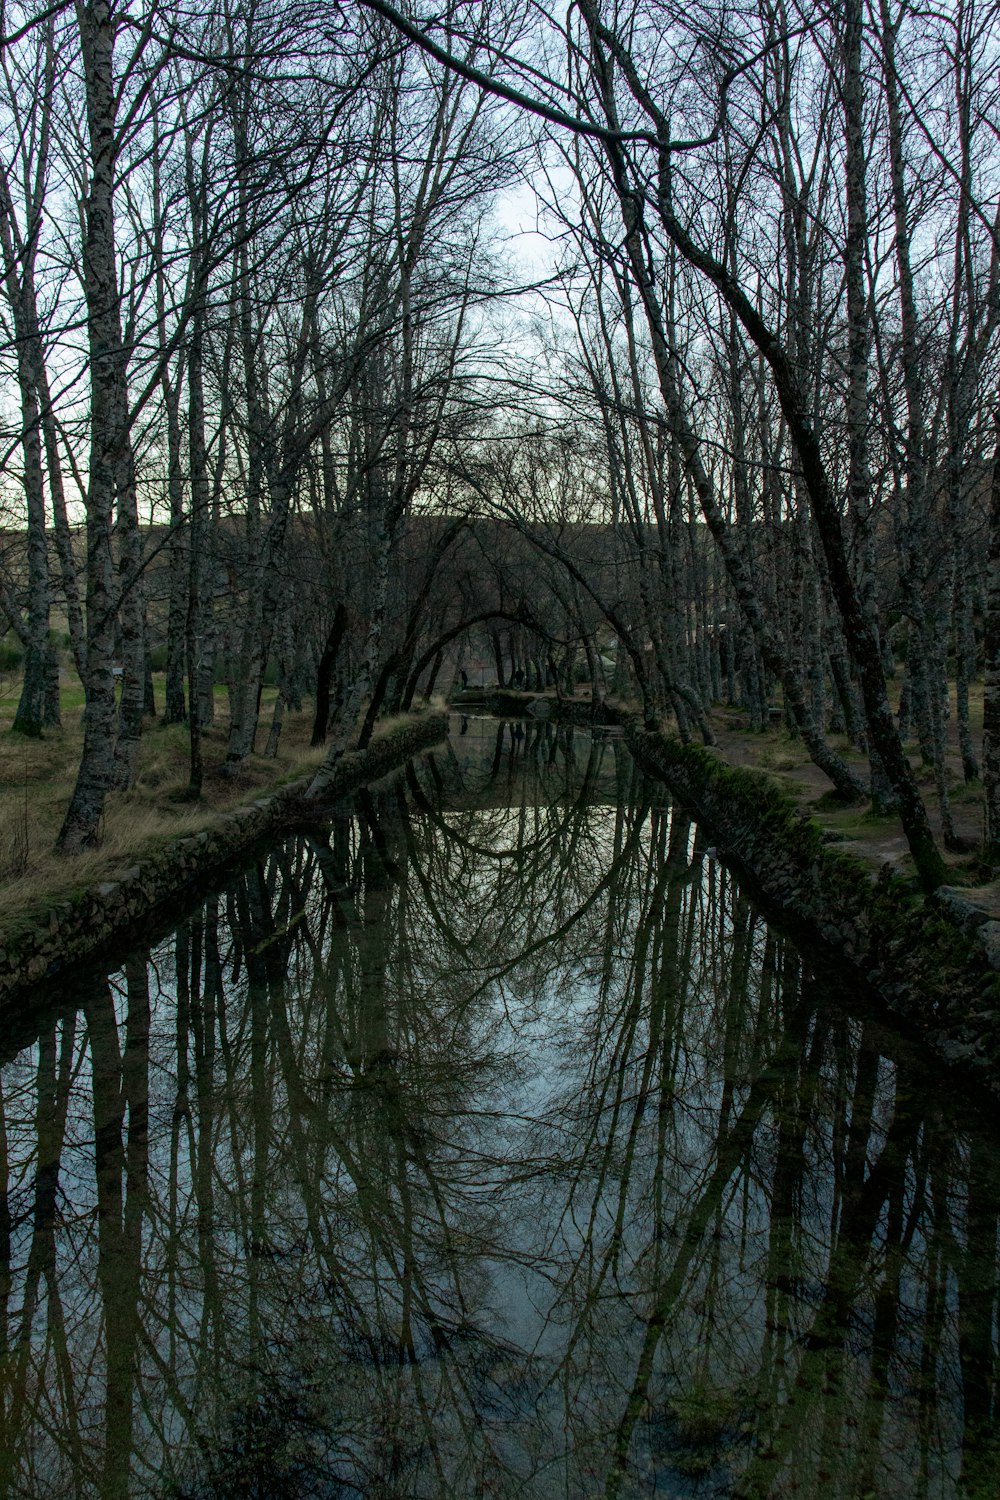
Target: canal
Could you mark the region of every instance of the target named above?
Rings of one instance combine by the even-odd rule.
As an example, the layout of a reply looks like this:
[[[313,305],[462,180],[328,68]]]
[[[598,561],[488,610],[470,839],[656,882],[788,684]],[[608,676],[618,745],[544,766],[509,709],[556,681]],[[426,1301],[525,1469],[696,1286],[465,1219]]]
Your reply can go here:
[[[449,743],[314,830],[299,831],[260,855],[179,924],[8,1028],[0,1075],[0,1492],[5,1496],[235,1500],[649,1497],[826,1500],[992,1500],[1000,1490],[996,1433],[1000,1141],[986,1112],[920,1059],[848,974],[816,959],[771,925],[687,813],[637,771],[620,739],[551,725],[456,720]]]

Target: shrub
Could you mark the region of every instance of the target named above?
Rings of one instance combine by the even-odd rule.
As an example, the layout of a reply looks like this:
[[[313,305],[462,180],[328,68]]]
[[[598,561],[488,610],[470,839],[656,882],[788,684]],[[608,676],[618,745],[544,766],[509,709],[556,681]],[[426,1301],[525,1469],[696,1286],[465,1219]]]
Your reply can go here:
[[[0,672],[14,672],[21,668],[24,658],[24,651],[19,642],[11,632],[0,640]]]

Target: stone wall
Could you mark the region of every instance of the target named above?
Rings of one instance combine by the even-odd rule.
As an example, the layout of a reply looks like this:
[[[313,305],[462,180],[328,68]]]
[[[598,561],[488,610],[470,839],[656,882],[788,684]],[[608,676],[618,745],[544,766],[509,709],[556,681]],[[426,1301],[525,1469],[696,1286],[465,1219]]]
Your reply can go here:
[[[334,783],[322,804],[306,804],[305,795],[311,775],[218,818],[211,828],[177,840],[71,900],[49,903],[19,921],[16,932],[0,930],[0,1003],[23,999],[27,987],[56,979],[170,915],[172,908],[185,908],[219,881],[226,869],[255,846],[305,819],[321,816],[320,808],[383,776],[447,736],[448,716],[442,712],[418,715],[375,740],[363,751],[345,754],[337,767]]]
[[[1000,1087],[1000,924],[954,889],[945,887],[926,898],[909,882],[887,871],[876,877],[862,860],[825,840],[824,833],[765,772],[730,766],[713,752],[643,728],[640,716],[614,701],[559,700],[506,692],[490,695],[490,711],[521,718],[539,712],[563,724],[622,726],[629,746],[642,768],[668,785],[713,831],[723,856],[741,868],[763,896],[786,919],[853,969],[878,992],[889,1008],[913,1027],[944,1061],[964,1067],[996,1094]]]
[[[885,871],[876,878],[860,859],[824,840],[823,833],[764,772],[732,767],[709,751],[642,728],[633,720],[626,729],[626,739],[640,766],[663,781],[714,830],[720,854],[743,868],[767,899],[850,965],[880,993],[892,1010],[914,1026],[942,1060],[968,1069],[994,1092],[1000,1094],[1000,975],[993,965],[1000,957],[993,929],[1000,926],[948,887],[924,898],[909,881]]]
[[[629,746],[642,768],[668,785],[713,831],[722,856],[737,865],[781,916],[848,965],[881,995],[888,1008],[912,1026],[944,1062],[963,1066],[996,1094],[1000,1087],[1000,923],[948,886],[926,898],[912,883],[886,870],[876,877],[864,861],[828,841],[823,832],[765,772],[731,766],[713,752],[643,728],[640,716],[614,701],[559,700],[506,692],[490,695],[490,711],[521,718],[538,711],[562,724],[622,726]]]
[[[540,718],[587,727],[623,726],[631,717],[629,711],[610,699],[599,702],[583,699],[558,698],[554,695],[508,690],[470,691],[454,695],[451,706],[454,713],[482,712],[499,717],[515,719]]]

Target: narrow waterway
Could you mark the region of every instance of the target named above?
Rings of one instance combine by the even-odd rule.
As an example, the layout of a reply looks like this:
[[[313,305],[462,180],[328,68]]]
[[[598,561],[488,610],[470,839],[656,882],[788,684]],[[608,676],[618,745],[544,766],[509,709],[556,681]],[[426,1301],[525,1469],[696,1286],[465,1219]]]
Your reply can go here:
[[[798,1500],[993,1500],[1000,1490],[997,1443],[1000,1137],[974,1102],[964,1102],[873,1014],[849,978],[823,971],[766,921],[684,810],[637,772],[620,740],[541,725],[470,720],[400,780],[359,798],[322,834],[299,834],[272,848],[163,938],[82,986],[3,1051],[0,1078],[0,1352],[3,1384],[0,1495],[282,1500],[286,1497],[511,1497],[794,1497]]]

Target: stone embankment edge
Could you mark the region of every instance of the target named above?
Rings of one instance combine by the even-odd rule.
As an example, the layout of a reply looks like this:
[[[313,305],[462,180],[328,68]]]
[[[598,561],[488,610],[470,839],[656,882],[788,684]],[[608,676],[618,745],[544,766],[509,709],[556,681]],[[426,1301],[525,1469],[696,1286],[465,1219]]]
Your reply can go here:
[[[712,830],[723,856],[739,866],[773,909],[863,979],[944,1064],[960,1069],[997,1098],[1000,1092],[1000,923],[954,888],[944,887],[927,897],[886,866],[876,875],[865,861],[829,841],[822,830],[765,771],[734,767],[711,751],[644,727],[639,716],[613,700],[596,703],[496,690],[480,699],[491,711],[512,716],[546,717],[557,723],[620,728],[639,765],[674,791]]]
[[[609,700],[598,702],[582,699],[559,698],[551,695],[507,689],[471,690],[455,695],[451,706],[454,713],[486,713],[493,716],[517,719],[535,718],[593,728],[622,726],[629,717],[628,712]]]
[[[188,898],[263,840],[304,820],[305,795],[311,776],[296,781],[220,817],[211,828],[179,839],[123,870],[120,874],[70,899],[41,906],[33,918],[19,920],[17,933],[5,934],[0,926],[0,1005],[18,998],[31,986],[58,978],[155,922],[158,915]],[[388,774],[419,752],[445,739],[448,729],[448,714],[437,712],[417,716],[375,740],[363,751],[344,754],[336,770],[333,784],[311,815],[317,818],[333,802]]]
[[[1000,1095],[1000,975],[993,963],[1000,961],[1000,925],[947,886],[925,898],[908,881],[885,868],[876,877],[862,860],[826,841],[820,826],[799,811],[792,799],[763,772],[731,766],[710,751],[641,727],[638,721],[612,710],[612,718],[625,723],[625,739],[641,767],[665,783],[712,828],[724,857],[731,858],[748,873],[765,898],[855,969],[944,1061],[970,1073],[993,1094]]]

